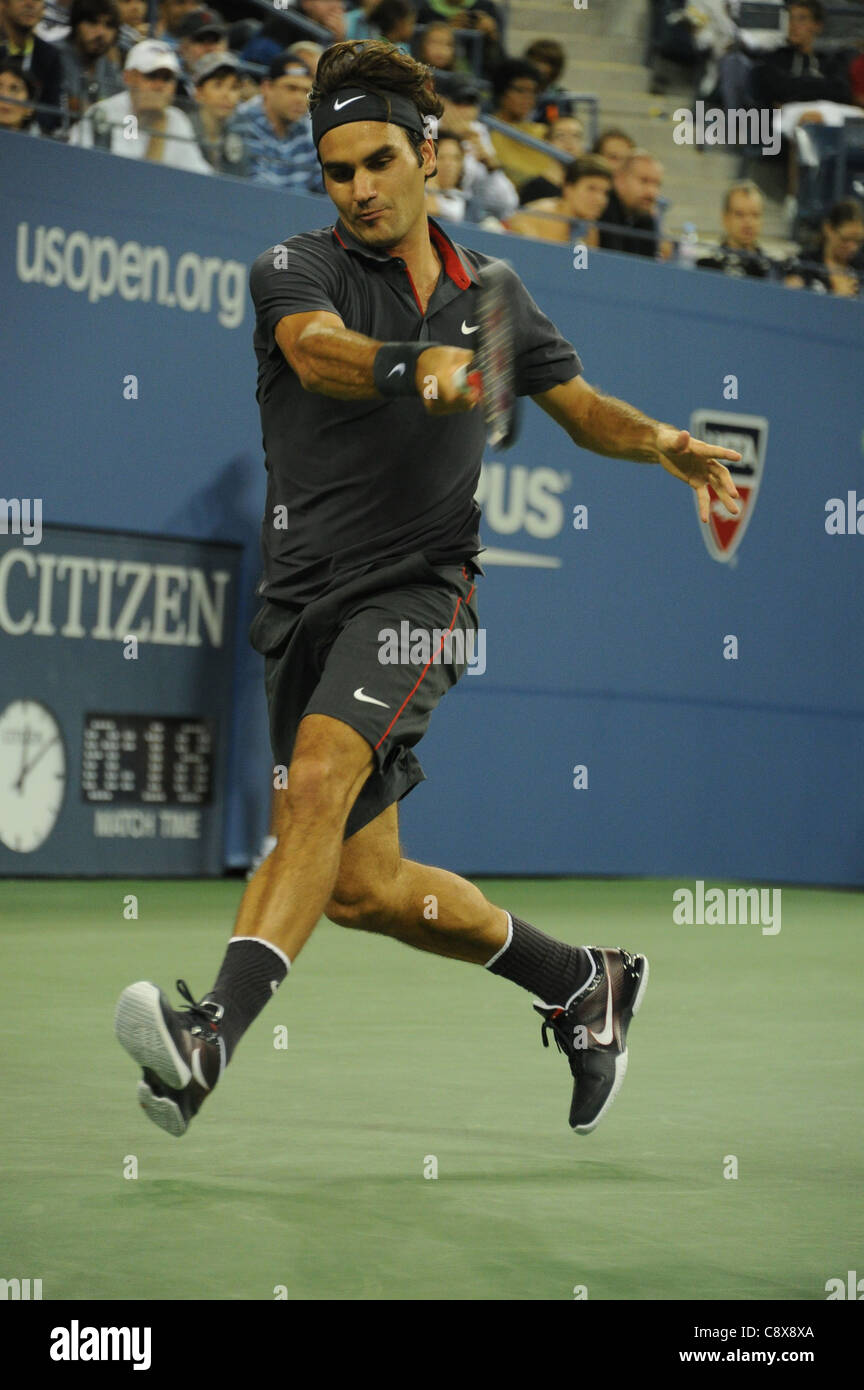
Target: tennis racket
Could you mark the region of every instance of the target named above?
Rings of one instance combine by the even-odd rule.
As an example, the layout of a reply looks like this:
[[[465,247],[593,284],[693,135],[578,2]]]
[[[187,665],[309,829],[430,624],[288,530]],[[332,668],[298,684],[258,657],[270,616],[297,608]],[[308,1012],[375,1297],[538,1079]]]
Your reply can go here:
[[[476,320],[477,332],[475,355],[470,372],[464,367],[456,377],[457,384],[476,386],[481,392],[481,406],[485,418],[488,444],[497,448],[509,448],[518,436],[518,399],[515,392],[514,340],[512,314],[507,291],[509,277],[503,264],[496,263],[483,268],[478,274],[480,289],[473,316]]]

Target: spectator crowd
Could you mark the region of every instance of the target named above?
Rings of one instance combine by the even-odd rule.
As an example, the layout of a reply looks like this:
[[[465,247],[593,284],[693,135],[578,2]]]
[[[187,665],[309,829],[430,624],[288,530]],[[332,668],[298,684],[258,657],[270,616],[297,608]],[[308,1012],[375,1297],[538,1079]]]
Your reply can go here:
[[[230,23],[198,0],[160,0],[151,26],[146,0],[0,0],[0,132],[50,139],[212,176],[218,174],[298,192],[324,193],[306,104],[320,56],[328,42],[383,39],[427,64],[444,109],[437,130],[437,170],[426,186],[430,214],[523,236],[662,259],[679,255],[683,263],[737,277],[771,279],[791,287],[854,298],[861,293],[864,208],[855,198],[840,199],[813,230],[813,242],[786,259],[771,259],[760,245],[763,200],[757,184],[742,179],[727,190],[722,208],[723,243],[708,252],[676,247],[661,232],[663,163],[621,128],[609,127],[588,139],[583,103],[565,84],[565,53],[556,38],[537,38],[519,55],[507,52],[504,21],[494,0],[366,0],[352,8],[338,0],[296,0],[261,20],[258,8]],[[700,79],[731,99],[746,80],[782,109],[786,138],[802,122],[839,120],[830,108],[858,111],[864,106],[864,51],[842,70],[839,59],[820,63],[812,47],[820,25],[820,0],[791,0],[788,41],[757,61],[740,47],[729,15],[735,0],[699,0],[699,6],[679,6],[705,60]]]

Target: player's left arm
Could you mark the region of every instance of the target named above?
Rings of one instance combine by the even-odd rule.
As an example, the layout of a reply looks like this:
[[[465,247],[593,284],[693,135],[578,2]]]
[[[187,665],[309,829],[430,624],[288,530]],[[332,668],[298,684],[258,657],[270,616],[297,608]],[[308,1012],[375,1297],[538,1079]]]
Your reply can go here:
[[[730,513],[737,514],[740,508],[735,499],[740,496],[729,472],[720,460],[740,461],[741,454],[733,450],[713,446],[692,437],[688,431],[652,419],[627,403],[602,393],[589,385],[581,375],[533,396],[534,401],[563,428],[577,445],[604,456],[646,463],[660,463],[664,469],[693,488],[698,494],[700,520],[708,523],[710,506],[709,484]]]

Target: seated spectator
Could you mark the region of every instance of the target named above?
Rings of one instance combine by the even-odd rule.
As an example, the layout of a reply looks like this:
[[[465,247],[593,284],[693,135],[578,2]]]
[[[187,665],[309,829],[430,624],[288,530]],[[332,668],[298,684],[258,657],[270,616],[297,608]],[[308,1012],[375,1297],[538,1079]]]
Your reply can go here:
[[[191,121],[205,158],[218,173],[239,177],[248,177],[248,162],[242,138],[228,128],[228,122],[239,104],[241,93],[238,58],[234,53],[214,51],[203,55],[193,69],[192,78],[196,102]]]
[[[156,27],[154,36],[175,50],[179,50],[181,37],[180,30],[184,20],[188,15],[200,8],[199,0],[159,0]]]
[[[312,40],[306,39],[297,41],[289,45],[286,52],[300,59],[309,69],[314,81],[320,59],[325,50],[322,45],[316,43]]]
[[[452,28],[459,30],[465,29],[482,34],[482,72],[485,77],[491,77],[492,71],[505,57],[500,41],[500,24],[497,9],[492,0],[420,0],[417,17],[418,24],[425,25],[442,19]]]
[[[372,38],[386,40],[405,53],[410,53],[410,45],[416,22],[414,7],[405,0],[379,0],[368,16],[369,23],[373,30]]]
[[[199,8],[186,15],[178,28],[179,45],[178,54],[184,70],[190,74],[204,55],[213,52],[226,52],[228,48],[228,30],[220,15],[214,11],[203,8]]]
[[[149,36],[148,7],[147,0],[115,0],[120,16],[121,23],[115,50],[112,54],[112,60],[120,67],[125,60],[125,56],[131,47]]]
[[[345,6],[342,0],[296,0],[295,8],[307,18],[330,32],[334,42],[346,39],[346,25]]]
[[[32,76],[42,104],[57,108],[61,106],[63,68],[60,53],[54,45],[40,38],[34,32],[41,20],[44,10],[44,0],[0,0],[0,61],[10,60]],[[59,127],[63,118],[59,109],[55,115],[40,111],[36,117],[42,133],[49,134]]]
[[[507,229],[517,234],[540,239],[567,243],[574,239],[595,247],[599,245],[599,233],[595,224],[603,219],[612,188],[613,170],[607,162],[597,155],[585,155],[573,161],[565,168],[563,185],[558,196],[541,199],[522,208],[507,221]]]
[[[120,15],[113,0],[72,0],[70,11],[70,38],[58,45],[63,66],[65,101],[70,117],[75,121],[94,103],[124,90],[124,81],[120,70],[108,56],[116,41],[120,26]]]
[[[439,128],[436,149],[436,173],[426,181],[425,190],[429,215],[460,222],[465,218],[467,199],[460,186],[464,167],[464,158],[460,139],[455,133]]]
[[[35,32],[37,37],[56,45],[69,37],[70,26],[69,19],[69,11],[72,0],[45,0],[43,14]]]
[[[457,52],[455,32],[444,20],[430,22],[418,36],[413,48],[413,56],[419,61],[427,64],[438,71],[447,72],[461,71],[468,74],[471,66],[466,59],[460,57]]]
[[[570,159],[579,159],[585,152],[584,129],[580,120],[574,116],[560,116],[553,123],[546,138],[548,143],[568,155]],[[554,158],[550,158],[546,174],[528,181],[520,190],[520,202],[524,204],[544,198],[559,197],[564,183],[565,164]]]
[[[659,247],[659,225],[657,215],[657,202],[662,182],[663,168],[660,162],[646,150],[636,149],[629,154],[613,177],[613,188],[602,220],[605,225],[600,231],[600,246],[604,249],[651,257],[656,257]]]
[[[540,85],[540,76],[533,66],[521,59],[508,59],[495,69],[492,79],[494,99],[494,116],[514,129],[537,139],[545,139],[547,131],[545,126],[529,119],[535,108]],[[493,130],[489,133],[500,164],[518,190],[528,179],[546,176],[549,165],[549,156],[524,145],[505,134]]]
[[[541,96],[534,113],[534,119],[550,126],[560,117],[571,114],[571,103],[564,98],[565,89],[559,82],[567,61],[563,46],[554,38],[539,38],[530,43],[524,52],[523,58],[532,64],[540,73],[541,87]]]
[[[0,63],[0,130],[36,135],[40,134],[38,123],[34,120],[34,104],[38,96],[37,87],[35,81],[30,73],[22,71],[17,65],[3,59]]]
[[[764,209],[763,197],[757,185],[750,180],[733,183],[724,195],[722,220],[724,232],[723,242],[708,255],[699,257],[696,261],[698,268],[716,270],[733,277],[774,278],[779,268],[767,255],[759,245]]]
[[[444,108],[440,125],[460,137],[463,153],[463,172],[461,186],[467,200],[466,220],[480,222],[487,218],[503,219],[518,206],[518,195],[514,186],[499,165],[487,127],[480,120],[480,92],[468,78],[459,75],[441,74],[436,79],[436,89]]]
[[[834,205],[821,224],[821,234],[813,246],[802,248],[798,255],[788,260],[783,267],[783,284],[791,288],[805,288],[818,293],[826,293],[844,297],[858,297],[864,288],[864,268],[861,257],[864,246],[864,205],[853,199],[846,199]]]
[[[380,36],[372,29],[369,19],[369,14],[378,4],[380,0],[361,0],[361,4],[355,8],[351,8],[345,16],[345,36],[347,40],[365,40],[374,39]]]
[[[179,60],[172,47],[158,40],[144,40],[129,51],[123,71],[127,90],[92,105],[71,132],[70,143],[86,148],[98,147],[124,157],[159,162],[170,167],[210,175],[213,171],[201,152],[189,117],[172,104],[180,74]]]
[[[857,55],[851,59],[847,76],[851,90],[851,102],[858,107],[864,107],[864,39],[857,44],[858,50]]]
[[[636,143],[627,133],[620,129],[610,127],[601,132],[596,139],[592,152],[604,158],[613,168],[613,172],[617,172],[636,147]]]
[[[816,54],[815,45],[824,25],[824,10],[820,0],[792,0],[787,6],[789,42],[764,58],[755,75],[757,93],[766,105],[781,108],[781,128],[783,137],[789,140],[803,115],[812,120],[814,115],[826,124],[840,125],[849,114],[859,115],[851,103],[852,94],[848,76],[848,54]]]
[[[291,18],[291,9],[282,9],[280,13],[267,21],[258,33],[243,48],[241,55],[242,61],[267,65],[298,41],[309,42],[309,36]],[[332,36],[331,42],[346,39],[346,18],[342,0],[297,0],[293,8],[300,15],[328,30]]]
[[[309,68],[292,54],[284,53],[271,62],[260,95],[242,104],[228,123],[228,129],[241,137],[249,164],[249,176],[256,182],[292,191],[323,191],[320,169],[312,136],[307,97],[313,83]]]

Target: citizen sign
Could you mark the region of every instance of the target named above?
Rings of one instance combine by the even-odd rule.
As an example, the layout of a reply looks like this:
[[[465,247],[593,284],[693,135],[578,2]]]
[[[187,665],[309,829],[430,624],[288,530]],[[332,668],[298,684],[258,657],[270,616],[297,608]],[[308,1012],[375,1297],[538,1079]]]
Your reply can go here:
[[[223,645],[226,590],[231,578],[229,572],[185,566],[41,552],[19,546],[5,550],[0,557],[0,630],[8,635],[120,641],[133,637],[156,645],[219,648]]]

